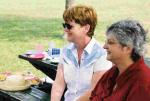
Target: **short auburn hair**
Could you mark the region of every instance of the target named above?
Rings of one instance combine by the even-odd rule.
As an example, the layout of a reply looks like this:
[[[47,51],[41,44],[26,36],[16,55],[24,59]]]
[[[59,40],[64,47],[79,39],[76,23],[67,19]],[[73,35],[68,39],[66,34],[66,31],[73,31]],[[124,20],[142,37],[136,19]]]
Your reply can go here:
[[[69,8],[65,10],[63,14],[63,18],[65,22],[72,21],[74,21],[82,26],[87,25],[85,24],[89,24],[90,25],[90,29],[88,33],[87,33],[89,37],[92,37],[94,35],[94,31],[97,24],[97,15],[95,10],[91,7],[86,6],[82,5],[76,5],[78,6],[74,6]]]

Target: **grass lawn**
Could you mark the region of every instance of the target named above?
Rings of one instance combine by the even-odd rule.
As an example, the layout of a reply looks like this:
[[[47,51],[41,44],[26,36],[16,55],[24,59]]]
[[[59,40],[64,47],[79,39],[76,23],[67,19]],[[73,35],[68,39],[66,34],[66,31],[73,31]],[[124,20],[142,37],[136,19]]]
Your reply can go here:
[[[56,42],[56,47],[62,47],[64,44],[64,39],[62,38],[63,34],[63,29],[61,23],[63,22],[62,15],[64,10],[65,4],[65,0],[29,0],[0,0],[0,40],[0,58],[0,72],[8,71],[15,72],[25,72],[30,71],[37,75],[41,76],[45,76],[41,72],[36,69],[30,64],[26,61],[22,60],[18,58],[18,55],[23,53],[27,51],[28,50],[34,49],[36,45],[41,44],[43,45],[45,50],[48,48],[48,43],[52,41]],[[150,0],[114,0],[100,0],[76,0],[76,4],[84,4],[92,6],[95,8],[98,14],[98,19],[99,19],[97,27],[95,33],[95,38],[101,42],[104,42],[105,38],[105,34],[104,34],[107,27],[108,26],[112,23],[121,19],[128,19],[126,18],[138,20],[144,25],[145,29],[150,30]],[[148,47],[148,51],[149,53],[145,56],[150,56],[150,43],[149,41]],[[150,37],[150,34],[147,35]]]

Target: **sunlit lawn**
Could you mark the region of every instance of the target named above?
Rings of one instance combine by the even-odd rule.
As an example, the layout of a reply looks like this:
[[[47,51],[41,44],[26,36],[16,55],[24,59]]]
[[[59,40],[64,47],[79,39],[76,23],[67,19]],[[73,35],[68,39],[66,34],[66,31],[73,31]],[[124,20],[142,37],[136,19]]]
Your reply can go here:
[[[36,45],[41,44],[43,45],[45,50],[47,50],[49,42],[53,41],[56,43],[56,47],[62,47],[64,44],[64,39],[62,38],[63,34],[63,29],[61,23],[63,22],[62,17],[62,16],[64,9],[65,4],[65,0],[29,0],[0,0],[0,56],[0,72],[8,71],[15,72],[25,72],[30,71],[37,75],[43,76],[43,74],[26,61],[22,60],[18,58],[18,55],[23,53],[27,51],[28,50],[34,49]],[[150,30],[150,0],[76,0],[76,4],[84,4],[93,6],[96,10],[98,14],[98,25],[95,32],[95,36],[100,42],[104,42],[105,38],[105,31],[108,25],[112,23],[121,19],[126,19],[128,18],[138,20],[143,24],[146,29]],[[149,54],[145,56],[150,56],[150,46],[148,50]]]

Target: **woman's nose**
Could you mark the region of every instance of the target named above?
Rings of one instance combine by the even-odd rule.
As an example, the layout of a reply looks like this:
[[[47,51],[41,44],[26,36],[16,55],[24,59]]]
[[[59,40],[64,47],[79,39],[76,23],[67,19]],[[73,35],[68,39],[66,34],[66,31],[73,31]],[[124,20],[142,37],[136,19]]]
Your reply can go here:
[[[106,42],[103,47],[105,49],[107,49],[108,48]]]
[[[66,28],[64,28],[64,32],[68,32],[68,29]]]

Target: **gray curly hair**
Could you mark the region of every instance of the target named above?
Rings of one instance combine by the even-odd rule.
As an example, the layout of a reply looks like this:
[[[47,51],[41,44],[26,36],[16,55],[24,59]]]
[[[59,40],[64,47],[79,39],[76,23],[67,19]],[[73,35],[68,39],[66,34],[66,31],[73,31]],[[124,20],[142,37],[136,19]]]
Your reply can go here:
[[[108,28],[106,33],[107,35],[110,34],[114,35],[121,45],[124,46],[132,47],[133,49],[131,56],[131,58],[135,61],[137,60],[143,55],[144,51],[144,45],[146,41],[146,32],[143,27],[142,27],[138,21],[130,20],[123,20],[119,21],[113,24],[109,27]]]

